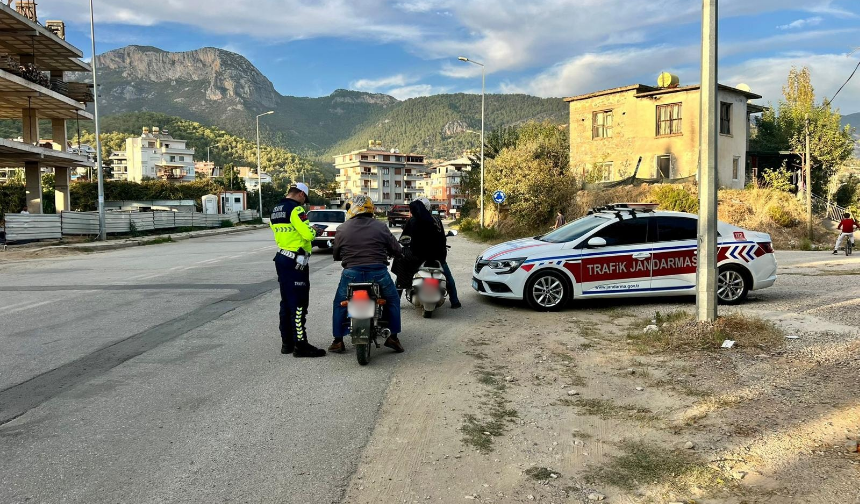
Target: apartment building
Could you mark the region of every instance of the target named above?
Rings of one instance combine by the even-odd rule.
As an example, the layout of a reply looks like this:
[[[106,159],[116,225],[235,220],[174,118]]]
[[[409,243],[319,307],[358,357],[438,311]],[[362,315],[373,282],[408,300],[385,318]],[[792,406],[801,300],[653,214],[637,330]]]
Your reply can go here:
[[[120,152],[113,153],[110,158],[112,162],[117,161],[120,171],[114,170],[113,180],[126,180],[134,182],[141,182],[144,178],[165,180],[178,183],[195,181],[194,148],[187,148],[187,141],[174,138],[167,130],[162,130],[158,127],[143,128],[141,136],[126,139],[126,148],[124,154]]]
[[[670,87],[653,87],[640,84],[601,91],[564,99],[570,104],[570,163],[575,173],[593,181],[612,181],[633,176],[640,155],[643,159],[636,174],[637,178],[674,179],[695,176],[698,172],[700,85],[679,87],[676,82]],[[761,107],[747,102],[762,97],[747,90],[720,85],[718,91],[720,103],[720,125],[718,179],[722,187],[743,188],[745,184],[750,114],[763,111]]]
[[[429,176],[423,183],[424,193],[433,204],[439,206],[440,210],[448,214],[456,214],[466,201],[466,196],[462,190],[463,173],[471,171],[471,159],[464,157],[442,163],[431,168]]]
[[[425,156],[418,154],[401,153],[396,149],[385,149],[380,141],[370,141],[367,149],[334,156],[334,165],[339,171],[337,178],[340,199],[346,200],[356,195],[362,194],[371,198],[380,209],[387,209],[396,204],[405,204],[421,196],[425,189],[421,184],[429,172],[426,167]]]

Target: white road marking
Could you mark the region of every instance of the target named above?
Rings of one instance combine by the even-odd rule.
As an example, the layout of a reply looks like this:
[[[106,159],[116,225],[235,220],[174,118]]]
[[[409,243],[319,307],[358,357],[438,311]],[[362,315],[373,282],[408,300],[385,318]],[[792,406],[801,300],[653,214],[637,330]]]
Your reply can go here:
[[[47,300],[39,303],[28,305],[30,306],[23,306],[4,313],[2,314],[5,316],[35,308],[54,302],[54,300]]]

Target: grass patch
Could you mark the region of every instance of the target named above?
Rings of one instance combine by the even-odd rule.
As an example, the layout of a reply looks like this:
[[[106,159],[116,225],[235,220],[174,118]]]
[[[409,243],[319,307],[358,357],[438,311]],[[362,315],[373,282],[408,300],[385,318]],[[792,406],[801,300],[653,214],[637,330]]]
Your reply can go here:
[[[647,408],[628,405],[619,405],[610,400],[602,399],[589,399],[581,398],[573,400],[564,398],[559,401],[561,405],[577,407],[581,413],[607,420],[611,419],[618,420],[630,419],[645,424],[652,423],[660,419],[651,410]]]
[[[692,351],[707,351],[718,350],[726,339],[734,340],[739,348],[774,349],[784,345],[784,332],[771,322],[754,317],[738,314],[733,314],[721,317],[713,323],[701,323],[696,321],[692,315],[685,312],[675,312],[663,314],[658,312],[654,319],[641,320],[631,326],[627,338],[632,342],[635,349],[643,353],[653,353],[669,350]],[[652,324],[652,320],[656,320],[658,331],[644,332],[646,326]]]
[[[710,466],[692,453],[668,450],[657,446],[636,442],[624,444],[627,453],[615,457],[606,465],[590,469],[584,474],[584,479],[591,484],[610,485],[629,490],[634,490],[643,485],[657,484],[662,486],[668,491],[679,493],[688,493],[694,488],[700,491],[712,491],[727,485],[730,480],[723,472]]]
[[[173,241],[171,237],[167,235],[167,237],[156,238],[156,239],[145,241],[140,242],[140,246],[157,245],[157,244],[172,243]]]
[[[497,368],[493,372],[478,365],[477,370],[478,382],[489,389],[489,402],[482,403],[488,408],[483,419],[473,414],[465,414],[464,423],[460,429],[464,435],[462,442],[475,448],[482,453],[490,453],[493,449],[493,442],[495,437],[502,436],[506,430],[509,423],[513,422],[518,416],[518,412],[514,409],[508,407],[509,402],[504,396],[506,386],[501,373],[502,368]]]
[[[534,480],[543,481],[551,479],[554,475],[557,477],[561,475],[557,472],[545,467],[531,467],[525,471],[525,474]]]

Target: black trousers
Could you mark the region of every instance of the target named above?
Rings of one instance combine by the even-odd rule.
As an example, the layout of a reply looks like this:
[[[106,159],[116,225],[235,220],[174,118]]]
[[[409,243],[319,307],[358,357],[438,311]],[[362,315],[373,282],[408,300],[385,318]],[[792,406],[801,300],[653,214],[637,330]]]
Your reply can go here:
[[[303,270],[295,270],[296,261],[277,253],[274,260],[276,267],[281,296],[280,309],[280,322],[279,326],[281,337],[284,343],[307,341],[306,326],[307,313],[309,302],[310,283],[308,266]]]

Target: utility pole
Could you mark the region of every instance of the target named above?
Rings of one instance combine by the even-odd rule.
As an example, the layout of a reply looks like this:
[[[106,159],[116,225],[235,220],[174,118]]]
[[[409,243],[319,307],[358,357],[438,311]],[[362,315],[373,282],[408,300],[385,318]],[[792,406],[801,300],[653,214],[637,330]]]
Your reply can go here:
[[[700,322],[717,320],[717,209],[719,117],[718,78],[717,64],[718,58],[718,0],[703,0],[700,123],[700,156],[698,177],[699,191],[698,245],[697,282],[697,317]]]
[[[92,54],[91,66],[92,70],[94,95],[94,120],[96,143],[97,175],[98,179],[98,205],[99,227],[99,237],[100,241],[107,241],[106,226],[104,186],[104,178],[102,158],[102,150],[100,136],[100,127],[98,101],[99,89],[97,81],[97,74],[96,47],[94,25],[94,18],[93,1],[90,0],[91,28]]]
[[[808,238],[810,241],[814,240],[812,206],[812,186],[811,171],[810,148],[809,115],[807,112],[805,119],[805,155],[804,159],[805,163],[806,193],[807,229]]]

